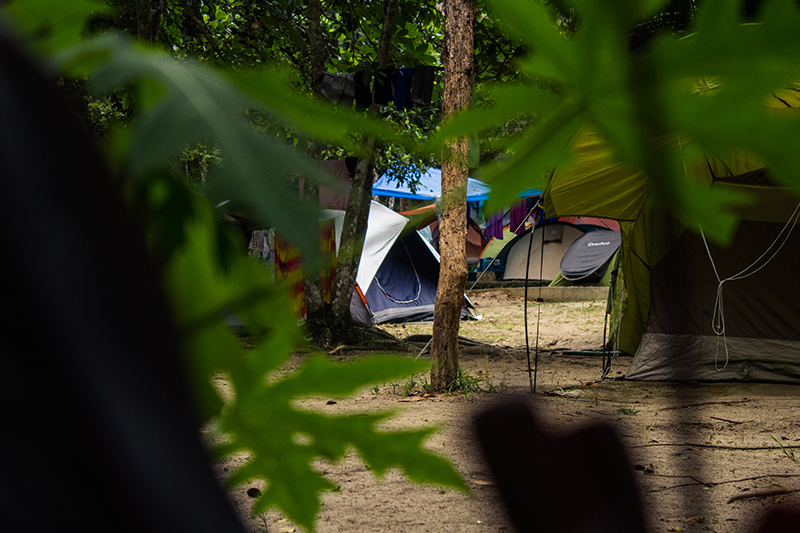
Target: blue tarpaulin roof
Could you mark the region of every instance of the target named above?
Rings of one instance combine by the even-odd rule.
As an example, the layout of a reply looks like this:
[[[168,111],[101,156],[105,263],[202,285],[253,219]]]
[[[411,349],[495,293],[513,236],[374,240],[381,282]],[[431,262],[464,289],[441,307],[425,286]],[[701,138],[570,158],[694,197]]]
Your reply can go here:
[[[373,184],[373,195],[426,200],[434,200],[441,196],[441,169],[431,168],[421,176],[420,182],[415,187],[414,192],[408,184],[391,181],[385,174]],[[467,201],[471,202],[488,200],[490,189],[489,185],[476,179],[468,178]]]

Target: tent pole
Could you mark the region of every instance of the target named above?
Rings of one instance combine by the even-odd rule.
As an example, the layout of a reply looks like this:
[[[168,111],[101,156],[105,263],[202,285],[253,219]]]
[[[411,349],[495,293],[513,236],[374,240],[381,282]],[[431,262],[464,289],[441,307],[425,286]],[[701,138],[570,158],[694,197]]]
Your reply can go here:
[[[524,323],[526,347],[527,369],[529,377],[529,384],[531,393],[535,395],[535,388],[534,379],[532,373],[529,344],[528,325],[528,295],[529,277],[530,255],[535,234],[536,226],[534,221],[534,225],[530,233],[529,244],[526,262],[526,269],[524,291]],[[538,352],[538,337],[537,339],[537,354]],[[538,323],[537,325],[537,333],[538,331]]]
[[[420,352],[415,358],[415,361],[426,351],[431,344],[432,342],[432,336]]]
[[[528,295],[530,264],[530,255],[535,234],[536,224],[534,219],[534,223],[530,233],[529,246],[526,261],[526,269],[524,291],[524,315],[527,363],[530,389],[533,395],[536,391],[536,378],[538,374],[538,358],[539,344],[538,340],[539,334],[540,313],[542,300],[541,295],[541,282],[539,286],[539,294],[537,299],[539,312],[537,318],[536,346],[535,351],[535,363],[537,363],[532,370],[530,356],[527,312],[528,308]],[[544,238],[542,238],[542,249],[540,255],[540,283],[543,267],[543,256]],[[538,200],[536,204],[529,212],[529,215],[539,204]],[[541,219],[544,220],[544,215]]]
[[[607,302],[607,307],[604,316],[603,341],[602,348],[602,370],[600,380],[602,381],[606,376],[610,367],[610,360],[608,364],[606,363],[607,351],[607,331],[608,321],[611,293],[611,289],[609,289],[609,299]]]
[[[604,321],[602,356],[602,372],[600,380],[604,380],[610,371],[611,367],[612,350],[607,350],[607,334],[608,318],[613,312],[614,292],[618,273],[620,258],[620,254],[618,250],[616,257],[610,266],[611,270],[609,291],[607,301],[607,306]]]
[[[493,257],[491,261],[486,270],[482,271],[470,288],[466,292],[467,296],[473,290],[475,286],[482,278],[491,266],[496,261],[497,257]],[[517,228],[512,231],[516,234],[520,226],[524,225],[524,221],[531,215],[539,204],[538,199],[537,202],[528,212],[522,223]]]
[[[540,252],[540,274],[539,287],[537,301],[537,323],[536,338],[535,361],[533,385],[533,392],[535,395],[538,373],[539,351],[540,320],[541,316],[541,306],[543,301],[542,296],[542,284],[543,268],[544,246],[545,242],[544,235],[544,211],[542,211],[542,242]]]

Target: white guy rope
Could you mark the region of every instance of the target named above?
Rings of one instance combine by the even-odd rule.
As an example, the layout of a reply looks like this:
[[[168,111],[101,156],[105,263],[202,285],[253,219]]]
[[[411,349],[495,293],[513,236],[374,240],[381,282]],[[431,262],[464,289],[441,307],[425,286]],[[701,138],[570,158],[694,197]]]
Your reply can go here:
[[[757,273],[770,263],[784,247],[800,217],[800,204],[798,204],[782,229],[770,245],[755,261],[735,275],[722,279],[719,274],[718,270],[705,235],[701,226],[700,231],[703,242],[715,276],[718,282],[714,307],[712,315],[712,328],[717,337],[715,357],[715,367],[717,371],[725,370],[729,360],[729,352],[727,343],[724,306],[723,289],[725,283],[745,279]],[[720,368],[718,362],[720,338],[722,340],[725,351],[725,364]]]

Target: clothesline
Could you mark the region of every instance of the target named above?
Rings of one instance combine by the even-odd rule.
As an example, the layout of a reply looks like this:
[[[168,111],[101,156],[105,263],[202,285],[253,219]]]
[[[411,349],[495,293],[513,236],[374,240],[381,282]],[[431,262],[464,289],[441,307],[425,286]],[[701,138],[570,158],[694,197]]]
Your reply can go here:
[[[441,67],[422,66],[380,69],[376,71],[361,70],[349,73],[324,73],[317,79],[322,95],[334,103],[346,107],[351,107],[354,101],[357,109],[366,109],[373,103],[385,105],[391,102],[399,109],[407,109],[417,106],[426,106],[431,104],[435,71]]]

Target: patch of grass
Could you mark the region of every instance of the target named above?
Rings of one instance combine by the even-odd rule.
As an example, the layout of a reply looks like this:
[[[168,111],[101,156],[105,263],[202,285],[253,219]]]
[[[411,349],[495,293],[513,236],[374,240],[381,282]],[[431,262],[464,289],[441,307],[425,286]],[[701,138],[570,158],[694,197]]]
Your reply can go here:
[[[397,394],[406,397],[419,393],[430,393],[430,384],[424,374],[418,375],[412,375],[402,381],[391,383],[392,390],[392,394]],[[377,394],[375,389],[372,390]]]
[[[624,415],[632,416],[638,414],[640,411],[637,409],[621,406],[618,407],[618,412]]]
[[[788,448],[783,447],[779,440],[774,436],[770,434],[770,438],[772,438],[783,453],[793,462],[797,462],[797,458],[795,457],[795,453],[794,449]]]
[[[478,376],[473,376],[466,372],[459,366],[456,378],[446,387],[445,392],[448,394],[459,392],[465,395],[482,392],[494,392],[496,389],[490,377],[480,372]]]

